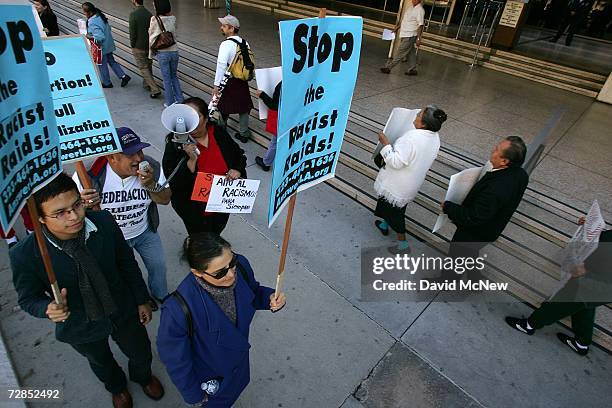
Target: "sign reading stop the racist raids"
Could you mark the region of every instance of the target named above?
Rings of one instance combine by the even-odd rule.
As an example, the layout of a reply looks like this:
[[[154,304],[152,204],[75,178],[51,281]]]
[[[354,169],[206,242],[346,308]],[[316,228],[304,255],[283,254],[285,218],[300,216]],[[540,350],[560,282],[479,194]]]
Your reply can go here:
[[[9,230],[23,205],[29,196],[54,178],[61,170],[59,143],[42,44],[30,3],[17,1],[0,1],[0,191],[0,223],[5,231]]]
[[[326,17],[279,22],[280,29],[283,79],[278,127],[278,140],[272,180],[268,221],[272,224],[291,196],[334,176],[346,126],[358,70],[362,37],[362,19],[358,17]]]
[[[68,162],[81,160],[120,151],[120,143],[95,68],[83,36],[76,36],[53,37],[43,40],[43,44],[53,100],[58,132],[60,137],[61,156],[62,162]]]

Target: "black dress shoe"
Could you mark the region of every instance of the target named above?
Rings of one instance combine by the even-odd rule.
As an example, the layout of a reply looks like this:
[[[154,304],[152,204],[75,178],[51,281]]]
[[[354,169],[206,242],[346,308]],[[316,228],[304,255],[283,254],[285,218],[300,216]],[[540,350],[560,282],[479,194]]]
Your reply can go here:
[[[505,319],[506,323],[510,326],[516,330],[517,330],[528,335],[532,335],[535,333],[535,329],[531,328],[531,329],[527,327],[527,319],[521,319],[508,316]]]
[[[131,79],[131,77],[126,74],[121,80],[121,87],[125,87]]]
[[[112,88],[114,87],[112,83],[108,84],[102,84],[102,88]]]
[[[418,73],[416,69],[412,69],[412,70],[405,72],[405,75],[410,76],[414,76],[418,75]]]
[[[259,156],[256,156],[255,161],[258,166],[264,171],[268,172],[270,170],[270,166],[266,165],[265,164],[263,158]]]
[[[381,68],[380,67],[380,71],[385,74],[388,74],[392,71],[389,68],[385,67]]]
[[[152,93],[150,94],[150,98],[154,98],[152,99],[158,98],[161,94],[161,92],[155,92],[157,93]]]
[[[237,139],[243,143],[247,143],[249,141],[249,137],[241,135],[240,133],[236,133],[235,135],[236,139]]]
[[[582,356],[586,356],[587,355],[589,350],[588,345],[586,348],[578,346],[576,339],[569,336],[563,333],[557,333],[557,336],[560,341],[566,345],[576,353]]]

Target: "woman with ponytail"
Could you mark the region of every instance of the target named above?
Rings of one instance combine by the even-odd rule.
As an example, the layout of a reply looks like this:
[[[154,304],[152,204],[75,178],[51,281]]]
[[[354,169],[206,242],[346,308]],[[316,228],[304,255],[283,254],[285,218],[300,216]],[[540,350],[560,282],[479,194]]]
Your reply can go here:
[[[81,5],[83,13],[87,19],[87,38],[92,39],[102,48],[102,60],[99,69],[103,88],[113,88],[111,80],[108,66],[110,66],[114,73],[121,81],[121,87],[125,87],[131,79],[123,70],[121,66],[115,61],[113,54],[116,48],[112,34],[110,25],[106,16],[90,2],[86,2]]]
[[[170,377],[187,404],[212,408],[231,407],[250,381],[249,354],[249,329],[256,310],[278,311],[285,306],[285,295],[280,292],[276,298],[273,289],[259,285],[247,258],[233,252],[230,244],[218,235],[211,233],[200,233],[189,236],[184,243],[184,258],[189,265],[190,272],[177,289],[163,304],[157,341],[159,355]]]
[[[380,169],[374,185],[378,198],[375,215],[381,219],[375,221],[375,225],[384,236],[388,235],[391,227],[397,234],[397,246],[389,249],[395,253],[409,253],[410,249],[405,234],[405,212],[407,204],[415,198],[426,177],[427,172],[433,163],[439,151],[440,143],[438,132],[447,117],[446,113],[435,106],[431,105],[420,110],[411,126],[407,128],[406,133],[391,144],[383,132],[379,133],[379,141],[383,147],[380,153],[384,161],[383,165]]]

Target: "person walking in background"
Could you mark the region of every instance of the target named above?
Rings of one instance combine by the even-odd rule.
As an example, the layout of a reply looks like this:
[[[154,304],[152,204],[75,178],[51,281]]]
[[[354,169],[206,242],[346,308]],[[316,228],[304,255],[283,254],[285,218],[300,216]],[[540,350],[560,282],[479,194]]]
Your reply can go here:
[[[442,203],[442,210],[458,228],[452,238],[449,255],[453,257],[469,257],[476,258],[480,250],[488,243],[495,241],[501,234],[517,208],[528,184],[529,178],[525,170],[521,167],[526,157],[527,149],[522,139],[517,136],[509,136],[497,145],[491,154],[489,166],[467,195],[462,204],[455,203],[448,201]]]
[[[113,54],[116,48],[112,34],[110,25],[106,16],[90,2],[86,2],[82,4],[82,10],[87,20],[87,38],[93,39],[102,48],[102,61],[99,67],[100,74],[103,88],[113,88],[108,67],[110,66],[114,73],[121,81],[121,87],[125,87],[131,79],[123,70],[121,66],[115,61]]]
[[[409,130],[392,144],[382,132],[378,135],[382,147],[380,154],[384,162],[374,183],[374,188],[378,196],[375,215],[383,220],[375,220],[375,225],[384,236],[388,235],[391,227],[397,234],[397,248],[392,248],[392,252],[409,252],[409,246],[405,233],[405,212],[407,204],[415,198],[426,177],[427,172],[433,163],[439,151],[440,143],[438,132],[447,118],[445,112],[435,106],[431,105],[422,109],[417,115],[413,123],[415,129]]]
[[[257,97],[261,99],[268,108],[268,116],[266,122],[266,130],[273,135],[270,141],[270,143],[263,158],[259,156],[255,156],[255,162],[260,168],[266,172],[270,170],[270,166],[273,164],[276,152],[278,117],[278,112],[280,101],[280,97],[282,86],[282,81],[277,84],[271,97],[264,92],[260,90],[257,91]]]
[[[573,337],[561,332],[557,333],[558,339],[576,353],[582,356],[587,356],[592,341],[595,319],[596,307],[612,302],[612,277],[610,271],[612,264],[612,251],[610,247],[612,243],[612,229],[601,232],[597,249],[581,264],[575,266],[570,272],[572,278],[549,300],[544,302],[527,318],[506,317],[505,320],[508,325],[517,330],[528,335],[533,335],[535,331],[567,317],[571,317]],[[584,217],[579,222],[584,223]]]
[[[169,0],[153,0],[156,15],[150,18],[149,35],[149,58],[153,58],[156,54],[163,79],[164,89],[165,107],[169,106],[174,103],[183,103],[183,95],[179,79],[177,73],[179,60],[178,47],[176,43],[176,18],[171,12],[171,6]]]
[[[239,114],[239,131],[234,136],[243,143],[247,143],[251,136],[249,128],[249,113],[253,106],[247,81],[232,77],[227,82],[223,90],[217,106],[226,124],[230,114]],[[238,34],[240,30],[240,24],[238,19],[232,15],[228,15],[218,19],[221,24],[220,30],[226,38],[220,45],[218,54],[216,72],[214,81],[213,98],[219,96],[219,86],[226,72],[234,60],[237,52],[240,52],[238,44],[244,41]],[[250,48],[247,42],[246,46]]]
[[[557,42],[563,35],[567,28],[567,34],[565,42],[565,46],[570,46],[574,35],[585,21],[592,7],[592,0],[570,0],[565,10],[565,14],[556,34],[549,42]]]
[[[156,302],[160,302],[168,294],[166,273],[167,271],[163,245],[158,231],[159,221],[158,204],[164,205],[169,204],[171,193],[170,188],[163,188],[166,182],[164,174],[159,163],[151,157],[144,154],[143,149],[150,147],[150,143],[144,143],[130,128],[122,127],[117,129],[122,151],[97,158],[93,163],[88,173],[94,189],[83,189],[75,172],[73,178],[78,186],[87,208],[92,208],[98,205],[112,214],[129,246],[135,249],[140,255],[146,267],[148,275],[148,284],[152,297],[150,304],[154,311],[158,309]],[[145,160],[149,164],[143,169],[138,168]]]
[[[249,351],[249,336],[250,326],[256,310],[269,310],[276,312],[283,308],[286,302],[285,294],[280,293],[274,298],[274,289],[260,285],[249,262],[244,256],[234,253],[229,243],[216,234],[203,233],[192,235],[186,239],[184,246],[184,258],[189,263],[190,272],[178,287],[176,292],[163,303],[157,339],[158,353],[170,377],[186,402],[192,406],[230,408],[250,382]]]
[[[132,250],[127,244],[111,214],[106,211],[86,211],[74,181],[62,172],[43,188],[34,194],[34,198],[50,258],[61,293],[62,303],[58,304],[48,295],[52,292],[35,235],[31,234],[9,251],[14,284],[21,309],[36,318],[47,318],[55,323],[55,336],[58,341],[68,344],[87,359],[93,372],[112,395],[112,403],[115,408],[132,408],[132,397],[127,388],[127,378],[114,357],[108,342],[109,335],[129,359],[129,378],[140,385],[150,399],[159,400],[164,396],[163,386],[151,371],[152,356],[150,340],[144,325],[150,323],[152,316],[147,289]]]
[[[413,7],[405,11],[399,24],[394,29],[396,36],[399,30],[400,44],[396,56],[383,67],[379,70],[383,73],[389,74],[393,68],[403,60],[407,60],[409,65],[405,75],[417,75],[417,67],[416,50],[419,48],[423,29],[425,12],[422,4],[422,0],[412,0]]]
[[[59,28],[56,15],[52,10],[48,0],[34,0],[33,4],[39,16],[45,32],[47,36],[60,36]]]
[[[197,111],[199,115],[199,124],[190,135],[197,142],[185,144],[173,141],[174,133],[167,134],[162,163],[165,174],[172,174],[178,165],[178,170],[170,182],[170,187],[172,191],[172,206],[182,220],[189,234],[200,232],[214,232],[220,235],[229,220],[229,213],[210,213],[205,211],[207,203],[191,199],[198,171],[223,176],[230,179],[247,178],[246,165],[247,160],[244,152],[236,142],[229,136],[224,127],[208,122],[208,111],[207,104],[200,98],[192,96],[183,102]]]
[[[143,5],[143,0],[131,0],[135,8],[130,14],[129,19],[129,24],[130,44],[133,56],[136,63],[143,78],[143,87],[149,90],[151,98],[158,98],[161,94],[161,90],[155,82],[152,72],[152,61],[149,57],[149,38],[148,34],[152,15]]]

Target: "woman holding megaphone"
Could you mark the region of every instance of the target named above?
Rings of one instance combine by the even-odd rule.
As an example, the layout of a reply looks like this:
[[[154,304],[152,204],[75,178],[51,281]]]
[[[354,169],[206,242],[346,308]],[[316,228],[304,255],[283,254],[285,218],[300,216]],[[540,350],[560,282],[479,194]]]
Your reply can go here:
[[[191,200],[192,194],[195,187],[198,173],[205,173],[223,176],[230,179],[246,178],[246,157],[244,152],[223,128],[212,123],[208,122],[208,106],[201,98],[192,97],[184,100],[184,104],[196,111],[200,120],[194,129],[189,132],[190,138],[186,141],[176,139],[174,132],[167,135],[165,148],[162,161],[162,166],[165,174],[176,172],[169,182],[172,193],[171,204],[183,222],[189,235],[200,232],[213,232],[219,234],[224,230],[229,218],[229,213],[210,213],[205,211],[207,202]]]

